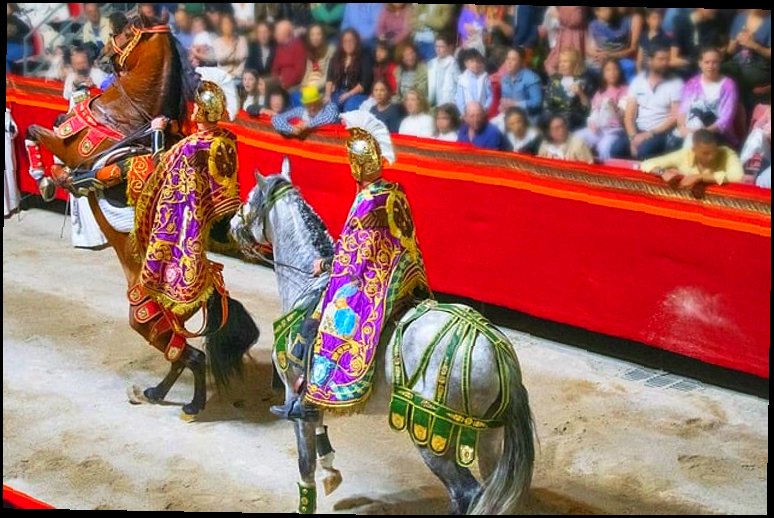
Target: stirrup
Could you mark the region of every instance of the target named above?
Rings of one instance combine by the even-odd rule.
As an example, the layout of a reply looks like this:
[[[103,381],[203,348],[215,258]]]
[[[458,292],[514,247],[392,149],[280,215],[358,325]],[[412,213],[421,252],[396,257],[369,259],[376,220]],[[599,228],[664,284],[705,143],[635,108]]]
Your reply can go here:
[[[284,405],[270,407],[270,412],[276,416],[286,420],[295,421],[315,421],[319,416],[319,411],[314,407],[308,406],[303,404],[300,397],[298,397]]]

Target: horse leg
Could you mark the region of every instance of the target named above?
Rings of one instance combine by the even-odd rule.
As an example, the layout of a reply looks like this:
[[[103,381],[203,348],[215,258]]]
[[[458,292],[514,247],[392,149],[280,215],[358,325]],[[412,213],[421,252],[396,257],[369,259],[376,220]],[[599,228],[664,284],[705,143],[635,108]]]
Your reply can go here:
[[[193,373],[194,379],[194,395],[191,402],[183,407],[183,418],[191,418],[197,415],[205,408],[206,402],[206,357],[204,352],[189,345],[188,345],[183,354],[181,361]]]
[[[151,403],[159,403],[163,401],[186,367],[185,362],[179,361],[172,364],[170,368],[170,371],[164,379],[157,386],[146,389],[143,394]]]
[[[67,164],[67,163],[71,161],[67,151],[67,147],[64,142],[56,136],[54,132],[39,125],[31,125],[27,131],[27,138],[46,148],[55,156]]]
[[[439,478],[446,488],[449,494],[451,503],[451,515],[462,515],[466,514],[473,500],[479,492],[481,486],[468,469],[460,467],[453,458],[435,456],[428,448],[420,447],[419,450],[423,460],[430,470]]]
[[[343,480],[341,472],[334,467],[335,455],[335,451],[332,446],[328,434],[328,427],[323,425],[323,417],[321,417],[319,424],[316,428],[316,452],[321,466],[325,472],[325,476],[323,480],[324,490],[327,497],[337,490]]]
[[[299,492],[299,501],[298,514],[315,514],[317,507],[317,493],[315,480],[316,464],[316,429],[320,423],[320,419],[314,422],[310,421],[296,421],[294,424],[297,443],[299,472],[300,473]]]

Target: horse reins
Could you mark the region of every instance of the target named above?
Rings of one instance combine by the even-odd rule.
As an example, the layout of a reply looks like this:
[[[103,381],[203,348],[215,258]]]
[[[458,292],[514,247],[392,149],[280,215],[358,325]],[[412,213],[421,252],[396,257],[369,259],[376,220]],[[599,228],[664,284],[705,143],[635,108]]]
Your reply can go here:
[[[268,214],[275,205],[281,200],[293,192],[297,192],[291,184],[284,184],[267,195],[266,200],[253,216],[248,218],[244,217],[243,211],[240,211],[239,216],[245,228],[249,231],[252,226],[259,217],[261,217],[264,242],[269,242],[266,233],[266,223],[268,218]],[[269,259],[261,252],[259,243],[256,243],[248,252],[249,255],[253,255],[262,261],[275,268],[286,268],[306,276],[313,277],[314,274],[291,265]]]

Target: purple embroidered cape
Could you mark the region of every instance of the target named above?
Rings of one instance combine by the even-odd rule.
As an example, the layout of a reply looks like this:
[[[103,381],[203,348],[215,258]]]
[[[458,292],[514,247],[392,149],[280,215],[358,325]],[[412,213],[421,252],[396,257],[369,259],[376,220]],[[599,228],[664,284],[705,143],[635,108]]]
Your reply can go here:
[[[143,264],[140,279],[142,286],[157,302],[177,315],[184,315],[199,308],[210,296],[214,287],[222,285],[221,266],[207,260],[205,253],[210,226],[214,221],[237,210],[239,206],[235,136],[229,132],[220,128],[198,132],[179,142],[164,155],[155,171],[147,181],[136,204],[134,244]]]
[[[331,281],[321,303],[321,320],[307,383],[306,401],[328,410],[351,412],[359,410],[370,396],[376,351],[386,322],[415,297],[426,297],[429,293],[423,262],[417,244],[410,209],[402,188],[395,184],[380,181],[359,192],[336,248]]]

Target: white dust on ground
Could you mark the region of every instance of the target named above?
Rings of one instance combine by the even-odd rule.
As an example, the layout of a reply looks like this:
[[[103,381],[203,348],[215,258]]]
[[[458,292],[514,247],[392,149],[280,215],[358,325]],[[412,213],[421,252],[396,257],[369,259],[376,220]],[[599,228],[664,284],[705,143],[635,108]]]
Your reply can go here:
[[[167,362],[128,327],[124,277],[111,250],[96,252],[72,249],[67,238],[58,239],[63,216],[37,209],[5,221],[3,232],[3,482],[59,507],[85,509],[286,512],[295,509],[297,470],[291,425],[274,420],[267,411],[271,399],[269,357],[272,321],[281,313],[272,271],[223,257],[228,288],[253,313],[263,333],[247,362],[247,381],[222,396],[212,394],[206,411],[196,424],[179,420],[180,406],[129,406],[125,393],[131,385],[152,386],[164,376]],[[702,513],[758,514],[767,513],[768,401],[710,387],[691,393],[652,388],[621,378],[633,366],[519,333],[508,331],[521,360],[540,439],[534,484],[524,512],[538,514],[669,514]],[[331,434],[345,481],[337,493],[320,501],[320,511],[403,514],[447,512],[445,489],[424,466],[406,436],[389,431],[385,417],[372,415],[331,420]],[[186,402],[191,396],[191,376],[186,374],[171,395],[172,402]]]

